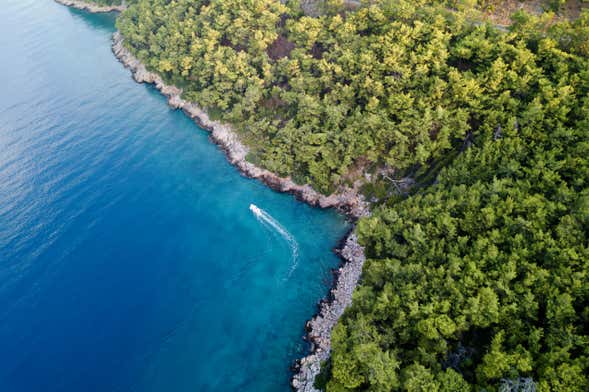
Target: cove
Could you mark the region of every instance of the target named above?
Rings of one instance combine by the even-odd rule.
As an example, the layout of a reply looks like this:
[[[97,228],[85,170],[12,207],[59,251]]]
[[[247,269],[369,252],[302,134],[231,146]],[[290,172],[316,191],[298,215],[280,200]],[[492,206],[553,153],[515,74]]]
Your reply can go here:
[[[340,263],[331,250],[350,227],[343,217],[330,210],[317,210],[240,175],[203,131],[181,112],[169,109],[164,98],[150,86],[136,84],[110,51],[115,15],[93,15],[63,7],[50,0],[6,0],[0,10],[0,212],[0,390],[9,391],[289,391],[289,363],[307,353],[302,339],[304,324],[316,311],[316,302],[327,293],[332,280],[330,270]],[[263,210],[273,221],[261,219],[250,210],[250,203]]]

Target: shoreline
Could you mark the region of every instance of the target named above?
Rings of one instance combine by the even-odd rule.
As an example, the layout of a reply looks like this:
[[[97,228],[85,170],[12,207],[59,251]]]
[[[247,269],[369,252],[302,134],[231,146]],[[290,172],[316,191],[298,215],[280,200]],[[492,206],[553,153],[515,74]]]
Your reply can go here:
[[[136,82],[141,83],[153,84],[158,91],[167,98],[169,106],[174,109],[180,109],[202,128],[208,131],[213,142],[223,149],[229,162],[239,170],[241,174],[247,177],[259,180],[272,189],[280,192],[292,194],[299,200],[320,208],[334,208],[353,219],[368,215],[369,207],[363,196],[358,194],[357,190],[349,187],[342,187],[330,195],[324,195],[315,190],[309,184],[301,185],[297,184],[289,177],[281,177],[266,169],[261,168],[246,160],[249,149],[239,141],[239,137],[229,125],[210,119],[206,111],[193,102],[187,101],[181,98],[182,90],[175,86],[166,84],[159,74],[148,71],[144,65],[123,45],[124,39],[118,30],[113,36],[112,50],[115,56],[124,66],[130,70]]]
[[[106,5],[104,6],[92,4],[79,0],[54,0],[58,3],[63,5],[81,10],[87,11],[93,13],[123,12],[127,8],[123,1],[123,5],[112,5],[110,6]]]
[[[174,86],[168,86],[159,75],[148,71],[144,65],[123,45],[124,39],[118,30],[113,35],[112,50],[116,58],[131,72],[135,82],[152,84],[167,98],[170,108],[180,109],[202,128],[209,131],[211,140],[223,149],[227,158],[244,176],[259,180],[273,190],[293,194],[296,199],[321,208],[335,208],[353,221],[370,214],[370,205],[358,191],[356,184],[353,188],[341,187],[334,193],[328,196],[321,194],[308,185],[296,185],[290,177],[283,178],[246,160],[248,149],[241,142],[230,126],[210,119],[207,113],[197,105],[181,98],[182,90]],[[364,249],[358,242],[354,224],[334,250],[341,260],[340,266],[334,270],[334,282],[327,296],[319,300],[317,313],[305,324],[306,335],[302,338],[311,344],[308,355],[295,361],[290,382],[292,389],[298,392],[318,392],[314,386],[315,378],[320,372],[321,363],[330,357],[331,345],[331,332],[346,308],[351,304],[353,292],[360,278],[365,258]],[[99,6],[80,0],[54,0],[59,4],[87,11],[92,13],[121,12],[126,9],[125,4],[118,6]]]
[[[295,361],[294,374],[291,379],[291,387],[298,392],[321,392],[314,387],[315,380],[321,370],[321,363],[329,358],[331,349],[331,332],[347,307],[351,305],[353,292],[360,279],[365,258],[364,248],[358,243],[358,239],[353,226],[345,237],[344,236],[340,244],[334,251],[342,261],[340,267],[334,271],[334,283],[327,296],[320,301],[318,305],[319,310],[312,319],[308,320],[305,326],[306,333],[305,340],[309,342],[311,346],[309,355]]]
[[[130,70],[136,82],[153,84],[168,100],[169,107],[180,109],[202,128],[208,131],[213,142],[223,149],[229,162],[236,167],[244,176],[257,179],[276,191],[293,194],[297,199],[322,208],[336,208],[353,220],[369,215],[369,204],[354,189],[348,188],[341,192],[326,196],[319,193],[307,185],[297,185],[289,178],[283,178],[265,169],[260,168],[245,160],[248,150],[240,141],[230,126],[210,119],[207,113],[197,105],[181,98],[182,89],[167,85],[159,75],[148,71],[144,65],[123,45],[124,39],[118,30],[113,36],[112,50],[115,56],[124,66]],[[295,374],[290,378],[293,390],[300,392],[318,392],[314,387],[315,378],[320,372],[320,364],[330,356],[331,342],[331,331],[347,307],[351,304],[353,292],[360,278],[365,259],[364,248],[360,245],[353,226],[335,250],[342,261],[338,269],[334,271],[335,279],[328,295],[319,301],[317,313],[305,324],[306,335],[304,339],[312,345],[308,355],[295,361],[293,368]]]

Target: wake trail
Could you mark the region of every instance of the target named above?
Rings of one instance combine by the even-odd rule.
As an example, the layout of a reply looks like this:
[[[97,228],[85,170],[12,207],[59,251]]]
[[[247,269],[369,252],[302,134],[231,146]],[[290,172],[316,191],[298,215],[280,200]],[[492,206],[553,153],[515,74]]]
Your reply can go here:
[[[290,277],[298,265],[298,257],[299,247],[295,238],[275,219],[272,216],[262,209],[253,204],[250,204],[249,208],[260,223],[269,228],[277,232],[287,243],[291,251],[291,266],[287,278]]]

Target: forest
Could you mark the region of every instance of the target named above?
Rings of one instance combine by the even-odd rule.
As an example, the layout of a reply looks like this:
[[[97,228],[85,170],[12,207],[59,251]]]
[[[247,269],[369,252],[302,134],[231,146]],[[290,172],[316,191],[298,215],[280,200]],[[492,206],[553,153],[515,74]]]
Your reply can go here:
[[[521,11],[513,14],[510,26],[496,27],[480,15],[492,3],[482,1],[374,0],[352,8],[341,0],[324,1],[320,17],[305,16],[297,1],[253,0],[134,0],[117,21],[127,46],[151,69],[182,88],[184,97],[205,107],[212,116],[232,124],[251,151],[248,160],[327,194],[357,179],[368,179],[363,190],[375,207],[371,217],[359,220],[357,230],[368,258],[352,304],[334,330],[332,356],[316,385],[327,391],[588,391],[589,381],[589,10],[572,19],[556,17],[563,1],[548,2],[547,12],[534,15]],[[415,185],[407,190],[396,185],[408,179]]]

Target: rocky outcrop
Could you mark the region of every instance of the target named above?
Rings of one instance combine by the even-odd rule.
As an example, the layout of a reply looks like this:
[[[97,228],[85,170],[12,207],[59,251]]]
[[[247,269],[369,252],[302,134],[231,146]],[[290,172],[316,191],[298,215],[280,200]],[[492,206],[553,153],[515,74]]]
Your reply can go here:
[[[104,5],[106,6],[90,3],[85,1],[77,0],[55,0],[56,2],[66,6],[87,11],[94,13],[119,12],[123,12],[126,8],[125,4],[119,5],[110,5],[112,6]]]
[[[168,103],[171,107],[182,110],[202,127],[210,131],[212,140],[225,150],[228,160],[245,175],[252,178],[258,179],[273,189],[282,192],[294,194],[297,198],[314,206],[325,208],[336,208],[354,218],[367,215],[369,210],[368,204],[358,192],[356,188],[342,187],[336,192],[330,195],[324,195],[316,191],[309,185],[298,185],[289,177],[281,177],[246,160],[248,148],[240,142],[238,135],[234,132],[230,125],[211,120],[206,112],[195,103],[184,100],[181,96],[182,90],[174,86],[167,85],[160,76],[148,70],[123,44],[123,38],[118,31],[113,37],[113,51],[115,55],[132,73],[135,80],[140,83],[152,83],[164,95],[168,98]]]
[[[357,236],[352,232],[347,237],[342,248],[338,252],[345,263],[336,271],[335,283],[328,298],[320,302],[318,314],[306,324],[307,338],[311,345],[311,354],[297,362],[295,366],[296,372],[290,383],[296,392],[319,392],[314,386],[315,378],[319,374],[321,363],[329,358],[331,347],[331,332],[346,308],[351,304],[353,292],[360,278],[365,259],[364,248],[359,245]]]

